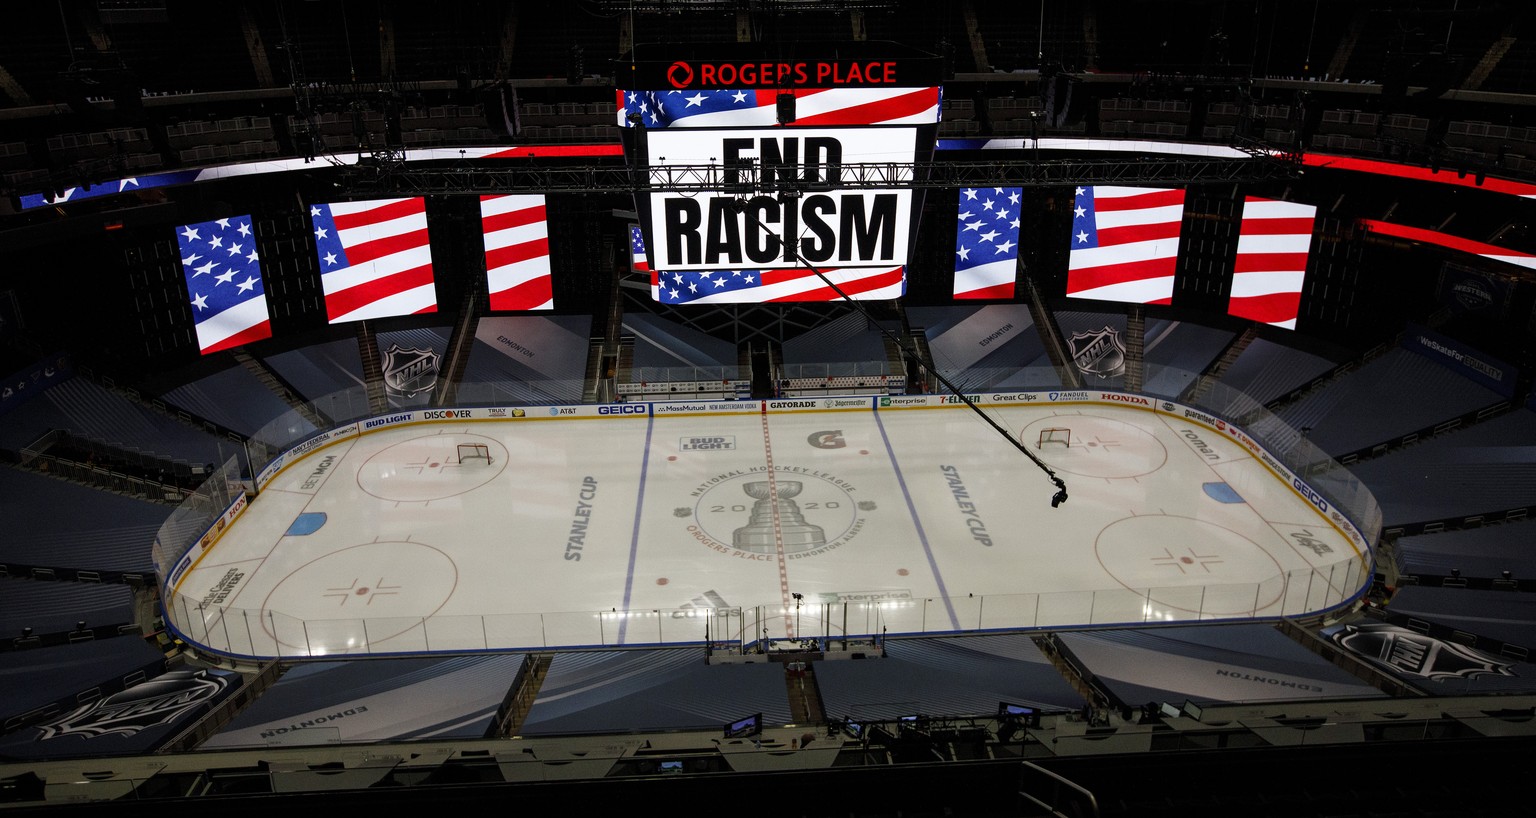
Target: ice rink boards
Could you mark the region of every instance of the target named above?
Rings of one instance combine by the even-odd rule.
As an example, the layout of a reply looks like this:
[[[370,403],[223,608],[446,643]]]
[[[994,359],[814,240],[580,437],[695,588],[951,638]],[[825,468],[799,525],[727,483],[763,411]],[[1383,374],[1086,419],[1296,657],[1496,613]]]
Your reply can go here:
[[[1238,429],[1173,405],[1094,391],[1078,401],[1020,396],[974,406],[938,397],[873,397],[405,412],[361,422],[281,465],[233,523],[175,579],[173,620],[189,641],[241,656],[329,655],[639,645],[872,634],[925,633],[1290,616],[1336,605],[1355,595],[1369,575],[1370,555],[1348,522],[1336,523]],[[1070,499],[1054,509],[1048,469],[1065,482]],[[1044,428],[1068,429],[1069,443],[1039,442]]]

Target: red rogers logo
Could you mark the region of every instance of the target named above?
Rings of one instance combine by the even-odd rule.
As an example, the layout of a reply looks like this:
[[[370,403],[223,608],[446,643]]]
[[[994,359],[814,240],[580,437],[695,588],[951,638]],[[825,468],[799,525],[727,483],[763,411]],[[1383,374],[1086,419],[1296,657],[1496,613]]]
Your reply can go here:
[[[693,69],[686,61],[676,61],[667,70],[667,81],[675,88],[680,89],[688,87],[693,81],[694,77]]]

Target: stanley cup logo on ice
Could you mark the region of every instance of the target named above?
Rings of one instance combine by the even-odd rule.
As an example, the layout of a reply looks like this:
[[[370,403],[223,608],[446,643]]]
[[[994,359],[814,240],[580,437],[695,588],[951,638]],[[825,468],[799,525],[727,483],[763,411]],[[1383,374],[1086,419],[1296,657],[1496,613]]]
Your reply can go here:
[[[748,524],[733,531],[733,544],[736,549],[753,553],[773,553],[776,549],[774,517],[778,518],[777,532],[786,552],[797,552],[815,549],[826,544],[823,528],[806,523],[799,507],[793,499],[802,492],[803,484],[796,481],[778,481],[772,484],[766,481],[755,481],[743,484],[743,491],[755,501]]]

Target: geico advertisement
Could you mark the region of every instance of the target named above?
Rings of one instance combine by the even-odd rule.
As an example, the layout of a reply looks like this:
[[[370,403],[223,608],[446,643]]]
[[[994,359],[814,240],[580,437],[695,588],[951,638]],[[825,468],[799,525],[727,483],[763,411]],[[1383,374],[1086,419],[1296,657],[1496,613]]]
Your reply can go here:
[[[650,195],[651,242],[657,246],[648,248],[652,268],[664,271],[752,269],[795,266],[797,256],[803,263],[841,267],[903,266],[908,259],[912,189],[843,189],[838,186],[852,180],[846,164],[896,163],[881,179],[910,180],[910,164],[915,160],[916,128],[894,128],[705,130],[701,129],[667,129],[648,133],[648,161],[653,170],[670,166],[717,167],[723,191],[666,191]],[[799,197],[729,194],[724,190],[737,189],[772,194],[788,186],[798,188]]]

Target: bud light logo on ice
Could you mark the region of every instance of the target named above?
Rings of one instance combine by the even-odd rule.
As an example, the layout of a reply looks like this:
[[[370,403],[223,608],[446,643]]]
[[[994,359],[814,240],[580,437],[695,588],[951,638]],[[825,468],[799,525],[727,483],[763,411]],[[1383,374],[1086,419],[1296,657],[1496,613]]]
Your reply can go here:
[[[679,448],[682,451],[732,450],[736,448],[734,435],[722,435],[720,436],[706,436],[681,438]]]

